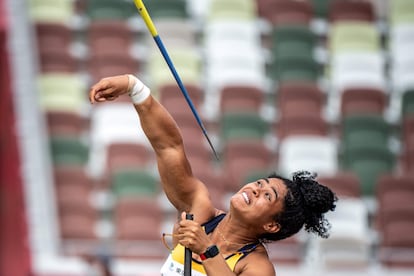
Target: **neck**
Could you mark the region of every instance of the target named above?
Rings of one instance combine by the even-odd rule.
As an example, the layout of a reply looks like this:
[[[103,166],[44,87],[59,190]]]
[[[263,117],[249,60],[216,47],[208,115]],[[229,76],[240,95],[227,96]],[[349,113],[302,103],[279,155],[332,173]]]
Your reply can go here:
[[[239,249],[245,246],[245,245],[258,242],[257,238],[253,238],[247,234],[250,232],[243,230],[247,228],[241,226],[237,226],[231,225],[230,220],[229,222],[226,218],[217,225],[216,230],[219,239],[229,248],[235,248]]]

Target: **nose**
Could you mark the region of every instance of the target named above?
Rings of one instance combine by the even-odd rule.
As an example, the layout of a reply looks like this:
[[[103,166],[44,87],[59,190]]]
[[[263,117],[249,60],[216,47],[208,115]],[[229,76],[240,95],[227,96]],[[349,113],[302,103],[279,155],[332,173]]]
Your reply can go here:
[[[252,192],[254,196],[257,196],[258,195],[260,191],[259,190],[260,188],[256,185],[254,185],[252,189]]]

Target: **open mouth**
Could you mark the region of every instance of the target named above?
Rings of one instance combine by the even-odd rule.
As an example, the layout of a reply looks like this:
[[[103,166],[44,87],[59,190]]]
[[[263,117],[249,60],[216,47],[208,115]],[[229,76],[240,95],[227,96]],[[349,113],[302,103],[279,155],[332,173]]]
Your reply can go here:
[[[250,201],[248,196],[246,192],[242,192],[242,195],[244,199],[247,204],[250,204]]]

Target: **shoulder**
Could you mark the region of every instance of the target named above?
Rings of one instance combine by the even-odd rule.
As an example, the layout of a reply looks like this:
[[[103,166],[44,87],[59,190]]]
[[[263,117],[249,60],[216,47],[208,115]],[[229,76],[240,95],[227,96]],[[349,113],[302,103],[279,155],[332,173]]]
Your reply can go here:
[[[235,268],[236,275],[255,275],[272,276],[276,276],[274,265],[270,260],[266,250],[263,245],[259,245],[256,249],[238,262]]]

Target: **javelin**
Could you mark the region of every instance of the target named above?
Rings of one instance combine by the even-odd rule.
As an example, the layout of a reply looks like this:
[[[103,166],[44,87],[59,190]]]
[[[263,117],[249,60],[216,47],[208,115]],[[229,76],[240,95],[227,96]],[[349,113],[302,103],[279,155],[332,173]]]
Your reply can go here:
[[[149,31],[165,60],[178,85],[190,108],[197,122],[200,127],[212,150],[217,160],[219,159],[216,151],[199,116],[185,87],[180,77],[177,72],[173,63],[160,37],[144,4],[142,0],[133,0]]]

